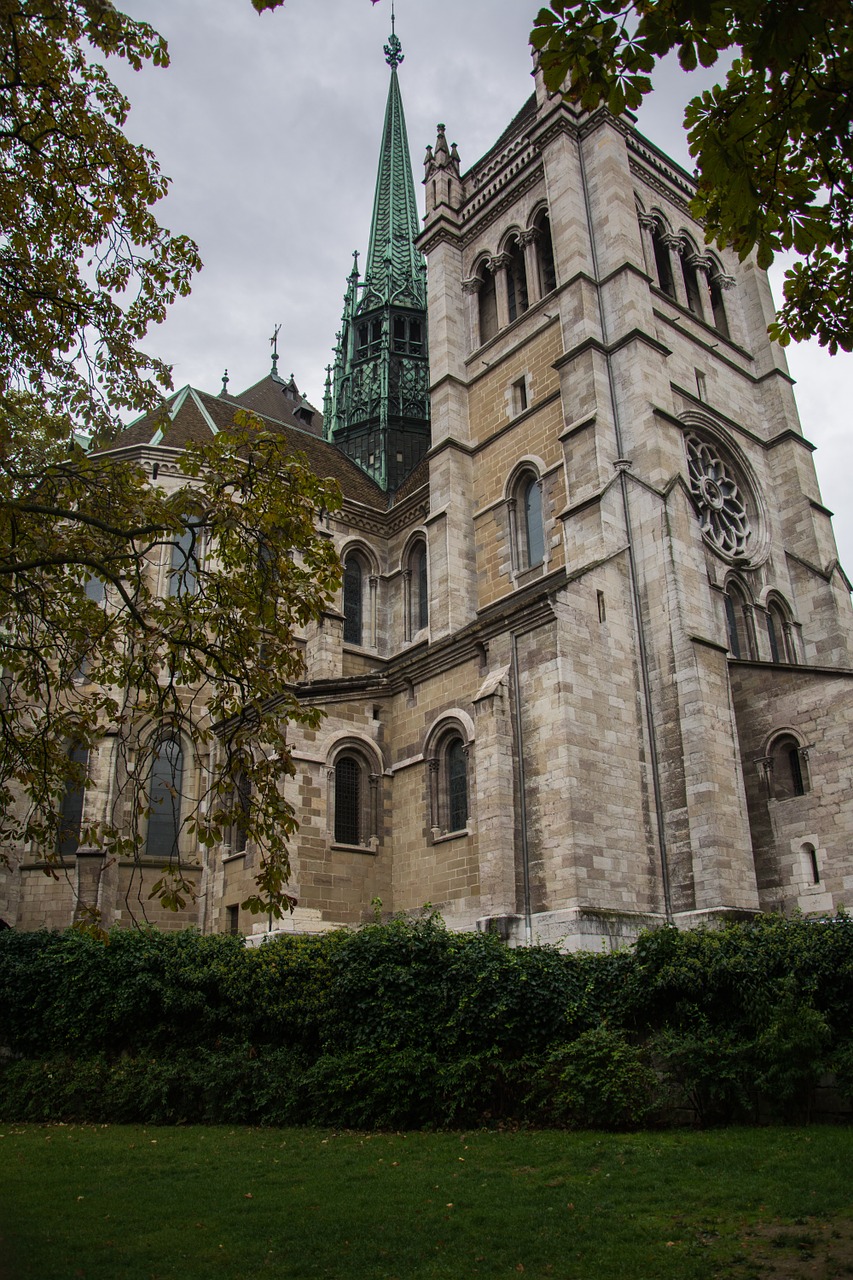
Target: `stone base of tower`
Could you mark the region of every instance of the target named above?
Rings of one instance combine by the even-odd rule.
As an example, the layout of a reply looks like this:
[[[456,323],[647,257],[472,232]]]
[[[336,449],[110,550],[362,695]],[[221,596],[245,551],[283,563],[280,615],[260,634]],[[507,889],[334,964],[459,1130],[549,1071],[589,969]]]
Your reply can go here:
[[[667,922],[664,914],[648,913],[633,913],[577,908],[533,914],[530,924],[532,945],[552,945],[563,951],[583,951],[596,952],[617,950],[632,945],[643,931],[663,927]],[[739,909],[722,907],[718,909],[677,913],[672,922],[679,929],[720,926],[731,921],[749,920],[754,913]],[[510,947],[527,945],[528,939],[524,915],[482,916],[475,925],[480,932],[496,932]],[[454,928],[453,918],[444,916],[449,928]]]

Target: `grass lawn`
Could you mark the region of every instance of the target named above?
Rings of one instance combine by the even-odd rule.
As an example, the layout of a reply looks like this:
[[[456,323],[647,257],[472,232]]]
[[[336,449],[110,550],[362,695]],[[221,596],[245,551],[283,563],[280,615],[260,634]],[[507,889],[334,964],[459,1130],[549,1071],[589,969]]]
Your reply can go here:
[[[384,1134],[337,1133],[333,1131],[0,1125],[0,1280],[250,1280],[255,1277],[332,1277],[338,1280],[466,1280],[470,1277],[553,1277],[557,1280],[799,1280],[838,1280],[853,1275],[853,1130],[840,1128],[772,1129],[615,1135],[542,1131]]]

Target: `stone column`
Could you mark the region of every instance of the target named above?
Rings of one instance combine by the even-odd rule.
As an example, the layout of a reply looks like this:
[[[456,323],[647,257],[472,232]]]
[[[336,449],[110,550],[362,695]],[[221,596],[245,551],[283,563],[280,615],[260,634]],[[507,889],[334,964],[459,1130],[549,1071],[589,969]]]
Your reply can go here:
[[[744,339],[738,308],[733,305],[724,303],[724,309],[728,331],[728,335],[732,341],[743,347]],[[735,278],[721,271],[716,271],[710,277],[710,281],[720,289],[721,293],[725,293],[733,289],[735,284]]]
[[[378,647],[378,586],[379,580],[376,575],[370,575],[368,580],[369,588],[369,603],[368,607],[369,621],[369,645],[374,648]]]
[[[469,770],[469,798],[476,801],[481,901],[484,916],[512,915],[516,910],[515,832],[517,795],[513,760],[514,740],[508,684],[509,666],[490,672],[474,700],[475,714],[477,768]]]
[[[465,301],[464,303],[467,333],[468,337],[468,353],[480,345],[479,322],[479,292],[483,282],[481,277],[475,276],[461,281],[461,286]]]
[[[379,847],[380,841],[379,829],[380,825],[380,794],[379,785],[381,775],[373,773],[368,775],[369,791],[369,830],[366,844],[375,851]]]
[[[710,325],[714,325],[713,311],[709,279],[713,267],[712,260],[706,255],[694,254],[691,260],[696,272],[704,320]]]
[[[434,841],[442,834],[440,812],[439,781],[439,771],[440,763],[438,757],[434,756],[428,759],[429,779],[430,821],[431,834]]]
[[[504,252],[492,257],[489,262],[489,267],[495,277],[496,298],[498,326],[499,331],[507,327],[509,323],[509,312],[507,270],[510,260],[510,256]]]
[[[696,278],[696,290],[699,296],[699,320],[704,320],[706,324],[711,324],[711,297],[708,287],[708,283],[705,271],[705,264],[708,260],[700,253],[691,253],[688,247],[684,249],[683,259],[692,270]]]
[[[540,237],[539,229],[534,227],[527,230],[520,235],[519,239],[524,251],[528,298],[528,304],[532,307],[541,297],[537,243]]]
[[[403,632],[405,641],[410,642],[414,632],[412,624],[412,571],[409,567],[402,571],[403,589]]]
[[[674,233],[667,233],[660,238],[669,256],[670,269],[676,301],[685,309],[689,309],[686,288],[681,263],[681,254],[686,247],[684,241]]]
[[[641,239],[646,271],[652,281],[657,281],[657,276],[652,237],[653,228],[657,225],[654,217],[641,212],[638,217],[641,233]]]

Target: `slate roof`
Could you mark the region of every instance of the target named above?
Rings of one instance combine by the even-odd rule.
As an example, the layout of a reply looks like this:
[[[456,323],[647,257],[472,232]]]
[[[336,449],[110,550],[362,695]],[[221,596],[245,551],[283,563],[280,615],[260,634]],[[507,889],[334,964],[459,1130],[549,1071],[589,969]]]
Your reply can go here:
[[[148,414],[130,425],[112,442],[112,448],[159,445],[180,449],[192,441],[202,442],[212,435],[233,425],[235,412],[241,407],[241,398],[222,398],[186,386],[164,403],[163,408]],[[255,409],[269,430],[285,435],[291,452],[303,454],[316,474],[337,480],[345,497],[378,510],[387,510],[388,498],[373,480],[339,450],[304,426],[283,422]],[[250,395],[267,380],[263,380],[243,395]]]
[[[428,458],[424,456],[393,495],[393,505],[397,505],[404,499],[429,482],[429,463]]]
[[[271,373],[238,395],[226,395],[219,397],[275,420],[310,432],[321,437],[323,433],[323,416],[300,392],[292,376],[289,381],[285,381],[275,374]],[[311,422],[305,419],[310,414]]]

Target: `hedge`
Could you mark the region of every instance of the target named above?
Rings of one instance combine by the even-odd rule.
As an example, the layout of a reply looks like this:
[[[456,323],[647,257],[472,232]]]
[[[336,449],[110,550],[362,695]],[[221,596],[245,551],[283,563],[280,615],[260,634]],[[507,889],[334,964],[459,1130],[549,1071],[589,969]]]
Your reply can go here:
[[[505,1122],[620,1128],[680,1119],[704,1124],[808,1119],[819,1080],[833,1071],[841,1098],[853,1096],[853,920],[844,915],[820,922],[769,916],[716,929],[684,931],[666,927],[643,935],[632,949],[615,953],[563,954],[547,946],[510,950],[491,934],[450,934],[438,918],[399,919],[313,938],[284,935],[255,949],[230,936],[116,930],[105,941],[77,932],[0,933],[0,1119],[281,1124],[311,1123],[360,1128],[442,1126]]]

